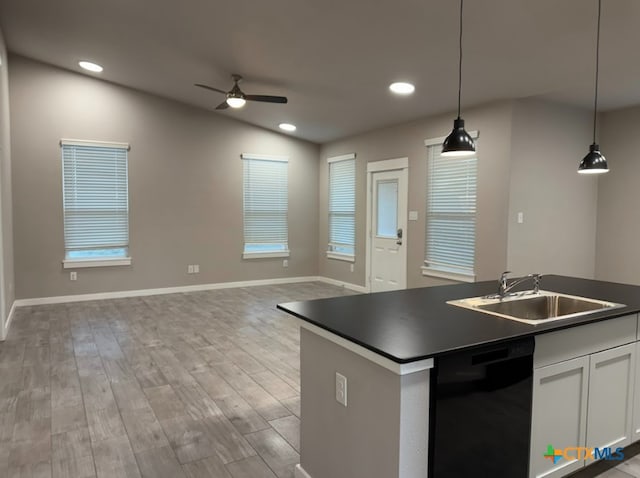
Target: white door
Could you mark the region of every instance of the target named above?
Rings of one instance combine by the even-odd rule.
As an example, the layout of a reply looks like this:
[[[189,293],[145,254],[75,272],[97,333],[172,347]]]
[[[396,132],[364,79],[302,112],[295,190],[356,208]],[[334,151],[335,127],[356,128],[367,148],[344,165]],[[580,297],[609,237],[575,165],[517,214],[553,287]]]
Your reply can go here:
[[[371,178],[371,218],[369,222],[371,226],[370,255],[370,292],[375,292],[406,289],[406,239],[407,217],[407,169],[400,170],[373,172]]]
[[[562,457],[554,459],[549,447],[562,450],[566,447],[583,447],[586,439],[586,422],[589,379],[589,355],[536,369],[533,378],[533,396],[530,471],[530,478],[559,478],[583,467],[585,463],[584,456],[577,456],[573,459],[568,460]]]
[[[635,343],[593,354],[590,358],[589,395],[586,447],[611,447],[613,452],[618,447],[625,447],[631,443],[632,427],[632,410],[635,364]]]

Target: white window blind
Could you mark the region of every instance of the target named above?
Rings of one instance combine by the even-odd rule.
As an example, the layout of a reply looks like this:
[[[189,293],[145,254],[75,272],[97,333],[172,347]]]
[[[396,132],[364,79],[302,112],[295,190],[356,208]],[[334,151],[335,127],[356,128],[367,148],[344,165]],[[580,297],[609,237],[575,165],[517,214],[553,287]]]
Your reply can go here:
[[[63,195],[65,250],[66,259],[102,259],[127,257],[129,242],[128,217],[128,170],[127,165],[128,145],[117,143],[105,143],[75,142],[63,140],[61,144],[63,168]]]
[[[351,154],[336,158],[329,158],[329,252],[353,256],[355,252],[355,155]]]
[[[244,257],[267,257],[271,255],[288,255],[288,161],[284,158],[276,158],[254,155],[243,154],[244,220]]]
[[[425,264],[427,268],[468,276],[474,276],[475,258],[476,206],[477,176],[477,155],[461,158],[441,156],[441,144],[428,147],[427,198]]]

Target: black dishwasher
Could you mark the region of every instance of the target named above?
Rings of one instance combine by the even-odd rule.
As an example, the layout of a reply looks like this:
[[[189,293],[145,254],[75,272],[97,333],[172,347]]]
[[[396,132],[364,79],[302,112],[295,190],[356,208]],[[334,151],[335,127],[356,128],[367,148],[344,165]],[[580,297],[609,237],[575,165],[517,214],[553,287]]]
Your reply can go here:
[[[531,418],[534,339],[528,338],[498,345],[473,349],[436,358],[431,381],[429,477],[436,478],[524,478],[528,476]]]

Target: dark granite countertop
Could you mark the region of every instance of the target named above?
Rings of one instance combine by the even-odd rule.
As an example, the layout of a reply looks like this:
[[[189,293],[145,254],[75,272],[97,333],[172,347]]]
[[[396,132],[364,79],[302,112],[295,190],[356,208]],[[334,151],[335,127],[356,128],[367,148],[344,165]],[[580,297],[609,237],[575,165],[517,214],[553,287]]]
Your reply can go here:
[[[542,277],[540,289],[625,304],[623,308],[605,310],[577,318],[559,320],[536,325],[531,325],[447,304],[446,301],[490,294],[497,292],[497,281],[431,287],[279,304],[278,308],[308,322],[368,349],[397,363],[408,363],[460,350],[563,329],[630,314],[640,312],[640,286],[636,286],[553,275]],[[531,285],[525,282],[524,289]]]

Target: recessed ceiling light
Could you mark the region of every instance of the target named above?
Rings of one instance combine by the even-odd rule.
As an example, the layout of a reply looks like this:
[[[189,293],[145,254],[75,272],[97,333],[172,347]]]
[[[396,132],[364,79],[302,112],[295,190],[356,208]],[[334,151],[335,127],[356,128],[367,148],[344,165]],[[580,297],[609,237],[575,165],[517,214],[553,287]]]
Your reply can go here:
[[[103,71],[103,67],[97,64],[87,61],[81,61],[78,63],[80,67],[84,69],[92,72],[99,73]]]
[[[413,84],[405,82],[395,82],[390,85],[389,88],[394,93],[402,95],[407,95],[411,94],[415,91],[415,87]]]
[[[279,123],[279,128],[285,131],[292,132],[296,130],[297,128],[295,125],[287,123],[281,123],[280,125]]]

